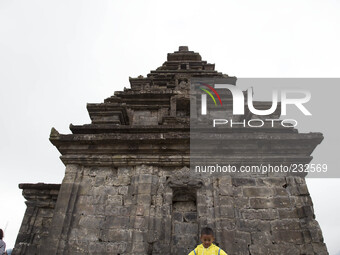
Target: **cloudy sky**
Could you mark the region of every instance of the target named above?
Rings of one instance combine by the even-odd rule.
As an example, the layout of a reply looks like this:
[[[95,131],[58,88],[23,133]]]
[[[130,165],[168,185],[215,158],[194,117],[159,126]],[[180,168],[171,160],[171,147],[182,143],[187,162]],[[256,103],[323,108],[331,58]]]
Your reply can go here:
[[[230,1],[119,1],[59,0],[48,1],[0,0],[0,95],[1,123],[0,127],[1,193],[0,228],[6,229],[5,240],[9,248],[13,246],[26,208],[17,183],[32,182],[60,183],[64,174],[64,167],[59,158],[59,153],[48,141],[50,130],[54,126],[60,133],[69,133],[68,124],[84,124],[90,122],[86,109],[86,103],[97,103],[112,95],[114,91],[129,87],[128,78],[146,74],[166,61],[166,53],[176,51],[179,45],[188,45],[190,49],[201,53],[203,59],[216,64],[216,70],[239,77],[339,77],[340,41],[340,0],[319,1],[309,0],[254,1],[250,0]],[[316,216],[321,226],[330,254],[340,253],[339,237],[340,221],[338,214],[340,206],[335,203],[340,192],[340,179],[308,179],[309,189],[313,199]],[[331,115],[324,130],[310,130],[327,132],[327,126],[340,124],[335,115]],[[332,141],[338,145],[339,139],[338,135]],[[332,105],[335,111],[338,107],[336,100]]]

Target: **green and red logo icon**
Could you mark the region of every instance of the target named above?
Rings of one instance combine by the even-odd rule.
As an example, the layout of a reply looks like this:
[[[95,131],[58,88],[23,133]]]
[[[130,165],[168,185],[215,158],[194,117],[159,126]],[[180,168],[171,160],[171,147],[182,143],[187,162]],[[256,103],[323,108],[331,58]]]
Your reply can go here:
[[[222,105],[223,105],[220,97],[216,90],[208,84],[200,82],[199,83],[212,91],[217,97],[222,107]],[[201,90],[205,92],[211,97],[215,104],[216,106],[217,104],[217,103],[214,96],[213,95],[210,91],[204,88],[200,87]],[[206,96],[205,94],[204,96]]]

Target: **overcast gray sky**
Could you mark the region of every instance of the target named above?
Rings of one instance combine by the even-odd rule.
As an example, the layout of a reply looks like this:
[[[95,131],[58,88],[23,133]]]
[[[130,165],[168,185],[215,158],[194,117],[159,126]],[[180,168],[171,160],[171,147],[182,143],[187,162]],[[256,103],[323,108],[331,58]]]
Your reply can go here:
[[[215,64],[218,71],[239,77],[339,77],[340,41],[340,0],[319,1],[309,0],[254,1],[250,0],[228,1],[112,1],[67,0],[49,1],[0,0],[0,98],[1,120],[0,127],[1,193],[0,228],[6,228],[5,239],[9,248],[13,246],[25,209],[25,204],[17,185],[23,182],[37,182],[60,183],[64,174],[64,167],[59,158],[59,153],[47,140],[52,126],[62,133],[69,133],[68,124],[84,124],[90,122],[86,109],[86,103],[97,103],[112,95],[114,91],[129,87],[128,78],[146,74],[166,61],[166,53],[176,51],[179,45],[188,45],[190,49],[201,53],[203,59]],[[340,221],[338,214],[340,207],[336,202],[340,193],[340,179],[308,179],[309,188],[314,204],[317,219],[321,226],[330,254],[340,253],[339,237]],[[328,124],[338,125],[339,121],[333,115]],[[339,109],[337,102],[333,102],[334,108]]]

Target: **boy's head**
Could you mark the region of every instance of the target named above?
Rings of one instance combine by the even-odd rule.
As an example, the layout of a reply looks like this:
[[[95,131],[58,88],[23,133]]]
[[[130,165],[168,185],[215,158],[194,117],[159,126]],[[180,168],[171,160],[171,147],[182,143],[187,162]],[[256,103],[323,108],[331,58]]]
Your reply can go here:
[[[3,230],[1,228],[0,230],[0,239],[2,240],[4,236]]]
[[[214,239],[214,234],[212,229],[208,227],[204,227],[206,228],[202,228],[201,232],[201,236],[200,239],[205,249],[206,248],[207,248],[213,243]]]

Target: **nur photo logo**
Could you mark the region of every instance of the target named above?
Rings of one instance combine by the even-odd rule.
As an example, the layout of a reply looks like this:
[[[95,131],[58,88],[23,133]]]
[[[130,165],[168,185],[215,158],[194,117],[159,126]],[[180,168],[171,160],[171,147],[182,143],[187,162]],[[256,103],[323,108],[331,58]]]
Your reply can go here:
[[[295,119],[285,119],[273,118],[270,116],[279,110],[280,112],[279,116],[286,116],[288,111],[288,106],[294,107],[298,110],[305,116],[312,116],[312,114],[305,105],[311,100],[311,95],[310,91],[301,89],[272,89],[271,101],[266,102],[266,108],[258,107],[256,101],[254,101],[254,92],[252,86],[245,91],[232,84],[210,84],[206,82],[196,82],[195,89],[198,89],[201,99],[200,113],[202,116],[209,115],[214,116],[213,123],[213,127],[220,125],[225,125],[229,123],[231,127],[237,125],[246,127],[260,127],[264,126],[269,127],[264,123],[268,122],[269,126],[274,127],[274,122],[280,122],[282,127],[296,127],[299,122]],[[232,110],[233,117],[240,117],[245,116],[245,118],[236,122],[233,118],[229,119],[221,118],[225,115],[223,111],[229,112]],[[215,107],[211,109],[208,109],[208,100],[212,100]],[[248,118],[249,113],[253,116],[259,116],[260,118]],[[223,100],[227,100],[229,104],[224,104]],[[217,116],[222,116],[219,118],[214,118]],[[230,101],[233,103],[230,105]]]

